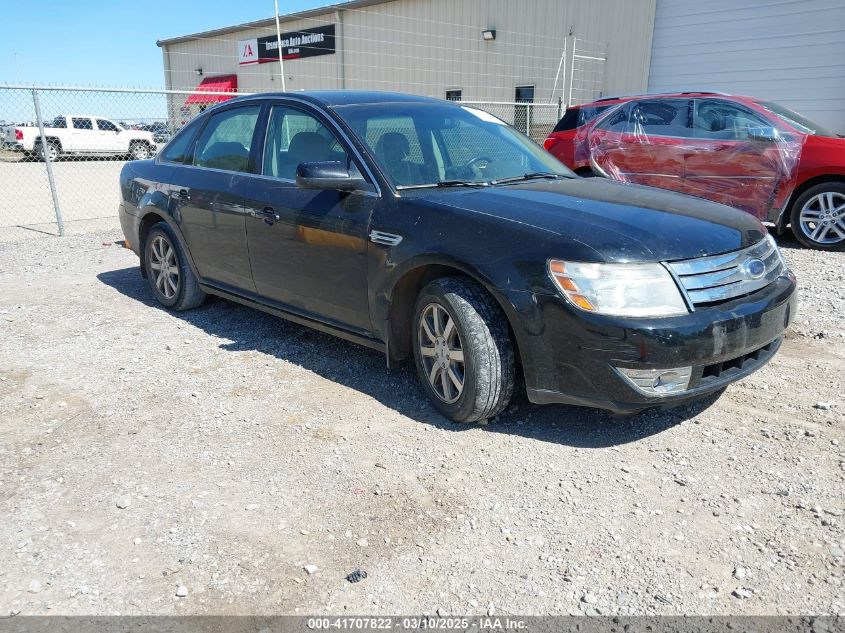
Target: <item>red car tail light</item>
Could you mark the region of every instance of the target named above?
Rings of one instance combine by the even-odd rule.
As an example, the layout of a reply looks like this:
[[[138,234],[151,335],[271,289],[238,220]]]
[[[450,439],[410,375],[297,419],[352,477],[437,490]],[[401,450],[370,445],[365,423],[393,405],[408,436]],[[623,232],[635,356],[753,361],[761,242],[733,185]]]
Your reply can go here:
[[[552,147],[556,144],[559,139],[553,137],[549,137],[544,141],[543,146],[545,150],[550,151]]]
[[[22,141],[23,139],[23,133],[21,129],[15,129],[14,131],[15,133],[15,137],[16,141]]]

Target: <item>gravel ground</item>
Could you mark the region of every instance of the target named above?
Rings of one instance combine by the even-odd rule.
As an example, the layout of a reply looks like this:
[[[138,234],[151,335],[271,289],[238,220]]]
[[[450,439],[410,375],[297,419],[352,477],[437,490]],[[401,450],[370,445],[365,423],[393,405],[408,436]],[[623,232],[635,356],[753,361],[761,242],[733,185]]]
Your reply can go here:
[[[627,419],[565,406],[536,407],[518,396],[507,413],[485,427],[447,423],[426,401],[409,364],[389,372],[381,355],[220,299],[190,313],[172,314],[154,306],[133,254],[114,244],[121,235],[113,229],[101,233],[0,242],[0,614],[493,613],[712,614],[845,613],[845,515],[845,334],[845,254],[812,253],[786,241],[783,249],[801,284],[800,313],[774,362],[706,404]],[[360,568],[368,577],[354,584],[344,578]]]

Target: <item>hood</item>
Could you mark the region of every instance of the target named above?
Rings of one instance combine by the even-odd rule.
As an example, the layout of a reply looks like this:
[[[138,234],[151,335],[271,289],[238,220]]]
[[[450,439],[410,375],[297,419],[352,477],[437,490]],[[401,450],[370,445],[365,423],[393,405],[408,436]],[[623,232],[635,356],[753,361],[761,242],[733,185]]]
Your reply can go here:
[[[601,178],[575,178],[556,180],[540,180],[481,188],[414,191],[428,202],[528,225],[588,245],[597,252],[599,261],[616,262],[650,262],[678,260],[718,254],[743,248],[761,240],[767,232],[764,226],[752,216],[727,206],[692,197],[650,187],[621,183]]]

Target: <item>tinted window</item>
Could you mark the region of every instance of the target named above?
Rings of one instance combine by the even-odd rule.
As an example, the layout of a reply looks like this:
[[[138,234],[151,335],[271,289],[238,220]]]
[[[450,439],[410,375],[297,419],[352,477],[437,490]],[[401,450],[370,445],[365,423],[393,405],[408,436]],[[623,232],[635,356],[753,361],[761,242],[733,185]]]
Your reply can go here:
[[[119,131],[118,127],[110,121],[101,119],[96,120],[98,130],[105,131]]]
[[[334,133],[317,118],[300,110],[284,106],[277,106],[273,108],[269,121],[264,151],[263,174],[292,180],[296,178],[296,169],[299,164],[307,162],[338,161],[345,165],[349,164],[347,154]]]
[[[643,136],[692,137],[690,101],[685,99],[656,99],[654,100],[634,101],[622,107],[598,125],[600,129]]]
[[[249,172],[251,168],[249,159],[251,146],[260,109],[259,105],[228,109],[212,115],[199,137],[194,154],[194,165],[199,166],[241,172]]]
[[[809,134],[830,137],[836,137],[836,134],[802,115],[784,106],[773,102],[766,102],[758,101],[756,103],[775,115],[782,120],[796,128],[800,131]]]
[[[54,128],[66,128],[67,126],[66,117],[57,117],[47,126]]]
[[[556,132],[571,130],[581,126],[595,119],[597,116],[612,106],[606,105],[604,106],[585,106],[573,108],[569,108],[555,127],[553,131]]]
[[[161,155],[161,160],[174,163],[189,164],[193,163],[191,150],[192,146],[192,142],[196,136],[199,125],[199,120],[184,128],[179,132],[165,148]]]
[[[695,114],[693,124],[695,137],[706,139],[737,140],[748,140],[748,128],[772,127],[771,123],[760,116],[743,107],[728,101],[713,99],[695,99]]]
[[[74,129],[92,130],[93,128],[92,120],[88,118],[72,118],[72,124]]]

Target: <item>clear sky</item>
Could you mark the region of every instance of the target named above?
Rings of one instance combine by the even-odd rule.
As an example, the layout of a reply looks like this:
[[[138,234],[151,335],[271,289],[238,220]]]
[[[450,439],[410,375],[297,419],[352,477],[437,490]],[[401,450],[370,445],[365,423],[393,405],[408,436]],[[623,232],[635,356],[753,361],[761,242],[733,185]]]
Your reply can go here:
[[[2,3],[3,34],[0,38],[0,83],[41,83],[98,86],[164,87],[161,49],[156,46],[156,40],[271,17],[274,11],[274,0],[36,0],[11,0]],[[284,14],[336,3],[340,0],[279,0],[279,13]]]

